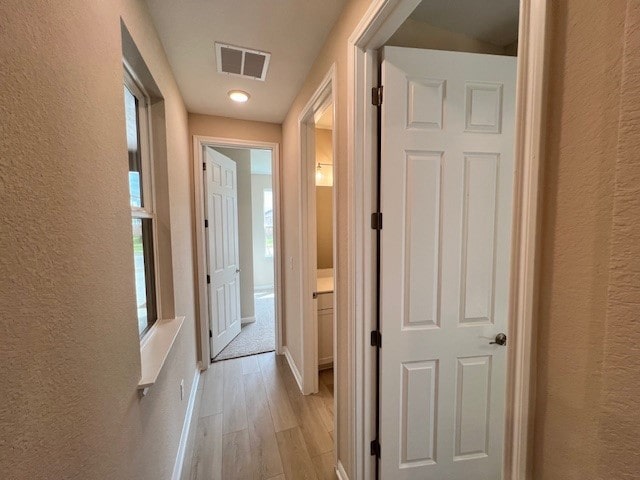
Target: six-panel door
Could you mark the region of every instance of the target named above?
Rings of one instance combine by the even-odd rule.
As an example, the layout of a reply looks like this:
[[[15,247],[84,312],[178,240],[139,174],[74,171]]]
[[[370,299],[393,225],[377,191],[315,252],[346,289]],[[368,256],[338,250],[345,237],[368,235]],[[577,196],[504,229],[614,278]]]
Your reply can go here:
[[[507,333],[507,320],[512,208],[514,114],[516,58],[452,52],[386,47],[383,52],[382,77],[385,98],[382,106],[381,197],[384,220],[381,241],[381,470],[383,479],[499,480],[502,470],[506,368],[506,347],[489,344],[499,332]]]
[[[206,203],[205,214],[209,225],[206,229],[207,245],[207,263],[209,279],[209,310],[211,334],[211,354],[213,358],[236,336],[240,333],[241,327],[239,276],[237,192],[237,179],[235,162],[211,148],[205,147],[206,168],[204,177]]]

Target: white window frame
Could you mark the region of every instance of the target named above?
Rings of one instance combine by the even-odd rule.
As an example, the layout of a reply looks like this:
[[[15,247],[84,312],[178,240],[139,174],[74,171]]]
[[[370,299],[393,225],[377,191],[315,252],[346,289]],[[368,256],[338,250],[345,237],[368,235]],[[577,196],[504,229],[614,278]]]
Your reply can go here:
[[[262,197],[262,203],[263,209],[262,207],[263,212],[262,219],[263,228],[265,236],[265,245],[264,243],[265,251],[265,259],[274,259],[274,246],[272,242],[272,249],[271,255],[268,254],[267,247],[267,234],[266,229],[267,227],[265,223],[265,200],[266,192],[270,192],[271,194],[272,226],[271,225],[272,233],[272,241],[273,241],[274,218],[273,217],[274,204],[273,199],[273,190],[273,187],[263,188]]]
[[[162,317],[160,291],[160,283],[158,250],[157,221],[155,211],[155,197],[153,161],[151,123],[150,98],[128,63],[123,59],[124,73],[123,85],[138,99],[139,141],[139,147],[141,162],[141,185],[142,207],[131,206],[131,219],[151,219],[152,239],[153,244],[151,253],[153,260],[154,284],[153,295],[156,305],[156,318],[149,324],[149,318],[147,328],[140,337],[141,345],[144,340],[149,338],[152,331]]]

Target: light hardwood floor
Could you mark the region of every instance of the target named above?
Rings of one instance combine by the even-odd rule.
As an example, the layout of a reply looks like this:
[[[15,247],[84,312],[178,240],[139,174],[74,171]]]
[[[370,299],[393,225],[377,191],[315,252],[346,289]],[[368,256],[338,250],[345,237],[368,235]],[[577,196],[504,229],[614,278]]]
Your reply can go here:
[[[267,353],[258,355],[213,363],[201,379],[195,407],[193,433],[187,453],[192,452],[191,458],[185,458],[182,480],[251,480],[255,479],[292,480],[335,480],[333,442],[333,374],[331,370],[320,371],[319,394],[303,397],[284,357]]]

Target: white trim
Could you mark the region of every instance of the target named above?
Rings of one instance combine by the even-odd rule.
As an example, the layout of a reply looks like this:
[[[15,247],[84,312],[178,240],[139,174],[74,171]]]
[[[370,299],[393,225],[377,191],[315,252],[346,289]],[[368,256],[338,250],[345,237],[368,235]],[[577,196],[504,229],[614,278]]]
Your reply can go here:
[[[149,330],[140,343],[141,371],[138,387],[144,397],[149,389],[155,383],[167,359],[169,352],[173,346],[185,320],[184,315],[173,319],[163,319],[157,320]]]
[[[300,257],[301,261],[300,272],[301,297],[300,308],[302,357],[301,362],[303,394],[318,393],[318,323],[314,294],[317,285],[316,272],[317,267],[316,222],[316,208],[314,191],[315,187],[315,120],[319,112],[323,112],[331,105],[335,105],[335,93],[337,82],[336,64],[332,64],[324,78],[299,115],[298,122],[300,144],[299,151],[300,164],[298,182],[300,188],[299,231]],[[337,181],[339,169],[336,160],[336,135],[332,135],[332,146],[334,162],[333,197],[334,206],[336,199]],[[334,285],[334,351],[335,351],[336,321],[338,314],[337,290]],[[336,243],[337,209],[333,209],[333,250],[336,251]],[[334,284],[335,286],[338,273],[337,262],[334,262]],[[333,124],[335,125],[336,111],[335,106]]]
[[[336,476],[337,476],[339,480],[349,480],[349,478],[346,472],[342,463],[338,459],[335,469]]]
[[[533,446],[533,430],[535,381],[534,360],[535,344],[534,313],[537,302],[536,293],[536,258],[539,233],[539,204],[541,196],[540,183],[541,158],[544,152],[543,137],[546,92],[545,83],[546,73],[548,0],[521,0],[519,33],[516,117],[516,172],[514,186],[514,199],[510,305],[510,335],[513,348],[509,349],[508,370],[507,420],[505,440],[505,460],[503,478],[510,480],[521,480],[532,478],[531,466],[528,462]]]
[[[172,480],[178,480],[181,478],[187,446],[193,418],[195,402],[201,373],[199,367],[196,367],[193,382],[186,411],[177,454],[172,476]]]
[[[127,60],[123,57],[124,75],[124,85],[138,101],[137,111],[139,124],[139,148],[141,159],[141,166],[140,191],[143,201],[143,207],[130,207],[132,219],[151,219],[153,249],[152,250],[154,277],[154,291],[156,315],[154,322],[163,318],[162,304],[161,291],[160,259],[158,248],[159,243],[158,236],[155,195],[156,187],[153,147],[151,104],[151,99],[139,78]],[[149,329],[140,340],[149,334]]]
[[[272,151],[272,181],[274,206],[274,272],[275,312],[276,354],[282,354],[283,344],[283,325],[282,250],[281,234],[282,226],[281,218],[280,159],[280,147],[278,143],[193,135],[194,207],[196,248],[195,246],[196,266],[196,276],[197,314],[200,337],[200,359],[204,371],[211,363],[209,335],[208,300],[206,278],[206,246],[204,225],[203,186],[203,148],[207,146],[268,149]]]
[[[349,368],[352,387],[349,410],[353,415],[351,446],[354,460],[352,473],[356,479],[372,478],[373,465],[366,448],[371,440],[375,407],[369,392],[373,391],[374,356],[367,343],[374,319],[374,275],[373,238],[369,225],[369,216],[373,209],[375,172],[373,167],[376,151],[375,111],[370,107],[369,90],[377,83],[377,50],[401,24],[420,0],[375,0],[350,37],[348,49],[348,163],[348,214],[349,316]],[[518,69],[516,132],[516,163],[512,273],[510,344],[507,407],[507,423],[504,479],[509,480],[528,479],[527,456],[531,446],[531,421],[533,417],[534,368],[533,355],[535,349],[534,326],[536,242],[538,237],[539,171],[542,152],[542,126],[544,95],[546,21],[548,0],[521,0]]]
[[[283,347],[283,354],[284,354],[289,366],[292,373],[301,392],[303,391],[302,384],[302,378],[300,373],[296,366],[292,356],[287,346]]]

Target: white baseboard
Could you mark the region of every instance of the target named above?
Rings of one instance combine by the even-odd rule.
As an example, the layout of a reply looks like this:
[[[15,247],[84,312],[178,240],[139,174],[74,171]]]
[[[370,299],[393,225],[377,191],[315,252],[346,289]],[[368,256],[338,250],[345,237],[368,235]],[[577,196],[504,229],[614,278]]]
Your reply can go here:
[[[288,363],[290,368],[301,392],[303,391],[302,382],[302,378],[300,373],[296,366],[294,361],[287,346],[283,347],[283,351]]]
[[[200,379],[200,369],[198,365],[195,372],[184,420],[178,451],[172,475],[172,480],[178,480],[181,478],[184,462],[186,449],[192,424],[196,396]]]
[[[245,317],[241,319],[241,325],[249,324],[250,323],[254,323],[256,320],[255,316],[251,316],[253,317]]]
[[[349,478],[340,460],[338,460],[336,468],[336,474],[339,480],[349,480]]]

